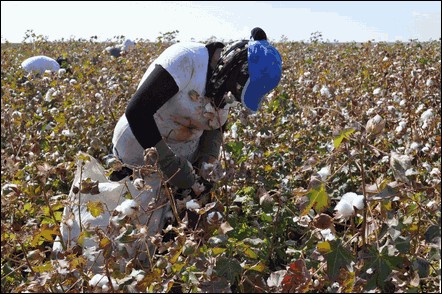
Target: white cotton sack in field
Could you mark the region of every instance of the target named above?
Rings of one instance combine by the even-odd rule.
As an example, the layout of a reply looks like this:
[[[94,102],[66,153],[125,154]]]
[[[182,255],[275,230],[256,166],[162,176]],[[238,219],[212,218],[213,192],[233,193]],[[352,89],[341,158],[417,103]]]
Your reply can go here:
[[[36,72],[43,73],[47,70],[49,70],[54,72],[59,70],[60,66],[57,62],[57,61],[49,57],[45,56],[35,56],[27,59],[23,61],[21,65],[23,69],[27,71],[28,72],[34,71]]]

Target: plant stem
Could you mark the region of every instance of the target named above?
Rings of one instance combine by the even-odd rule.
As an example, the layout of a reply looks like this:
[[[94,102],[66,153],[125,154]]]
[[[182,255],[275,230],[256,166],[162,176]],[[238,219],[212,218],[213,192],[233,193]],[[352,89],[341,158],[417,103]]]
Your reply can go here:
[[[367,209],[368,211],[367,204],[367,196],[366,192],[365,185],[366,176],[364,166],[364,140],[361,140],[359,145],[360,149],[360,157],[361,165],[360,167],[362,179],[363,200],[364,205],[363,216],[362,229],[361,227],[362,233],[363,246],[366,245],[366,235],[367,229],[366,231],[367,221]]]

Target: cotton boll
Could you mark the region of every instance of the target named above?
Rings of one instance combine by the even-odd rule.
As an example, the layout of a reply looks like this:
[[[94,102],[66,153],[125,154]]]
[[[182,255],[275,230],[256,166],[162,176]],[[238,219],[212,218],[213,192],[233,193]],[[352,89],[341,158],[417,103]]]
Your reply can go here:
[[[440,170],[437,168],[433,168],[430,173],[431,175],[440,176],[441,174]]]
[[[424,162],[422,165],[422,167],[424,167],[426,171],[430,172],[432,168],[431,169],[431,165],[427,162]]]
[[[420,150],[424,153],[428,153],[430,151],[431,147],[429,144],[427,144]]]
[[[433,118],[434,114],[432,109],[431,108],[423,112],[420,118],[420,120],[423,124],[424,123],[428,121]]]
[[[424,104],[420,104],[417,108],[415,112],[417,114],[421,112],[425,107],[425,105]]]
[[[334,210],[336,210],[337,216],[339,218],[347,218],[353,215],[354,211],[354,210],[353,206],[349,203],[341,200],[336,206]]]
[[[128,51],[135,46],[135,44],[132,40],[128,39],[126,39],[123,43],[122,45],[121,43],[121,47],[123,51]]]
[[[187,202],[186,203],[186,209],[192,210],[199,209],[201,208],[200,204],[194,199],[191,200]]]
[[[370,116],[374,113],[376,109],[375,108],[371,108],[367,110],[366,113],[369,117]]]
[[[205,188],[204,184],[202,183],[196,182],[191,186],[193,187],[191,187],[195,194],[196,195],[198,196],[199,195],[203,192],[204,192]]]
[[[136,179],[135,179],[133,183],[136,189],[139,190],[143,190],[143,189],[145,185],[145,183],[143,179],[142,178],[138,178]]]
[[[426,86],[430,87],[434,85],[434,81],[430,78],[426,81]]]
[[[217,211],[213,211],[209,213],[207,217],[207,222],[210,224],[218,223],[218,222],[222,221],[223,217],[221,213]]]
[[[320,232],[323,237],[324,237],[325,241],[331,241],[335,239],[335,235],[332,233],[330,228],[322,230]]]
[[[58,77],[61,78],[66,74],[66,69],[62,68],[60,68],[57,73]]]
[[[387,105],[387,110],[392,113],[395,113],[396,111],[395,107],[390,105],[388,107]]]
[[[363,203],[364,198],[363,195],[357,195],[356,193],[352,192],[348,192],[343,195],[338,203],[335,208],[338,217],[347,218],[351,216],[355,213],[354,208],[355,207],[359,210],[363,209],[364,207],[364,201]]]
[[[237,125],[238,124],[234,123],[231,128],[231,134],[232,138],[236,139],[237,137]]]
[[[409,149],[413,151],[417,151],[420,145],[420,144],[416,142],[412,142],[409,148]]]
[[[397,128],[396,126],[395,133],[399,134],[403,132],[403,131],[406,127],[406,122],[401,121],[400,123],[399,121],[399,125]]]
[[[359,210],[363,209],[364,207],[364,199],[363,195],[355,195],[352,201],[352,205],[358,209]]]
[[[115,208],[115,210],[119,212],[123,215],[126,216],[131,216],[139,209],[139,205],[135,200],[131,199],[126,199],[126,200]]]
[[[61,134],[64,136],[69,137],[74,137],[75,135],[76,134],[72,132],[69,130],[62,130]]]
[[[385,126],[385,121],[380,115],[376,115],[376,116],[372,118],[368,121],[366,125],[366,132],[374,135],[381,133]]]
[[[327,86],[323,86],[320,90],[321,97],[322,96],[324,96],[328,98],[331,96],[329,88]]]
[[[44,101],[49,102],[52,100],[52,97],[55,91],[55,89],[54,88],[50,88],[45,95]]]
[[[373,95],[377,96],[381,94],[382,91],[381,88],[377,88],[373,91]]]
[[[92,277],[93,278],[89,281],[89,285],[92,287],[96,287],[100,288],[105,292],[109,291],[110,288],[109,279],[107,276],[101,274],[97,274]],[[111,278],[112,287],[115,289],[118,289],[118,285],[116,281],[115,280]]]
[[[322,168],[320,168],[322,169],[318,171],[318,173],[321,178],[321,180],[325,182],[330,175],[331,175],[330,166],[326,166]]]

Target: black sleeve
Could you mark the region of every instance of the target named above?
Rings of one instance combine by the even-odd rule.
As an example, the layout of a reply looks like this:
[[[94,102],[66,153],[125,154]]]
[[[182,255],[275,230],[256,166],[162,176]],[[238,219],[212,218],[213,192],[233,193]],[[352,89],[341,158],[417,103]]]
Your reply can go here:
[[[162,138],[154,119],[154,115],[159,108],[179,91],[178,86],[171,75],[160,65],[155,65],[154,69],[135,93],[129,102],[125,112],[129,125],[135,137],[144,149],[155,146]]]

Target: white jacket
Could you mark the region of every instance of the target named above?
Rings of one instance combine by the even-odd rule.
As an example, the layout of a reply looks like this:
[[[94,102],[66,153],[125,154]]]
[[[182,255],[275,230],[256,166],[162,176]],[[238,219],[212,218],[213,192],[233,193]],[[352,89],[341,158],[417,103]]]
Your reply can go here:
[[[180,91],[167,101],[154,115],[155,123],[166,142],[177,155],[185,157],[192,162],[196,153],[199,140],[204,130],[210,130],[219,128],[226,122],[228,115],[228,109],[214,109],[211,104],[209,98],[204,97],[209,56],[208,51],[203,43],[176,43],[168,48],[149,66],[137,88],[139,88],[154,69],[156,64],[161,65],[173,77]],[[125,114],[119,120],[115,128],[113,137],[114,153],[125,163],[135,165],[144,165],[143,147],[138,143],[131,130]],[[200,97],[188,94],[192,91],[198,93]]]

